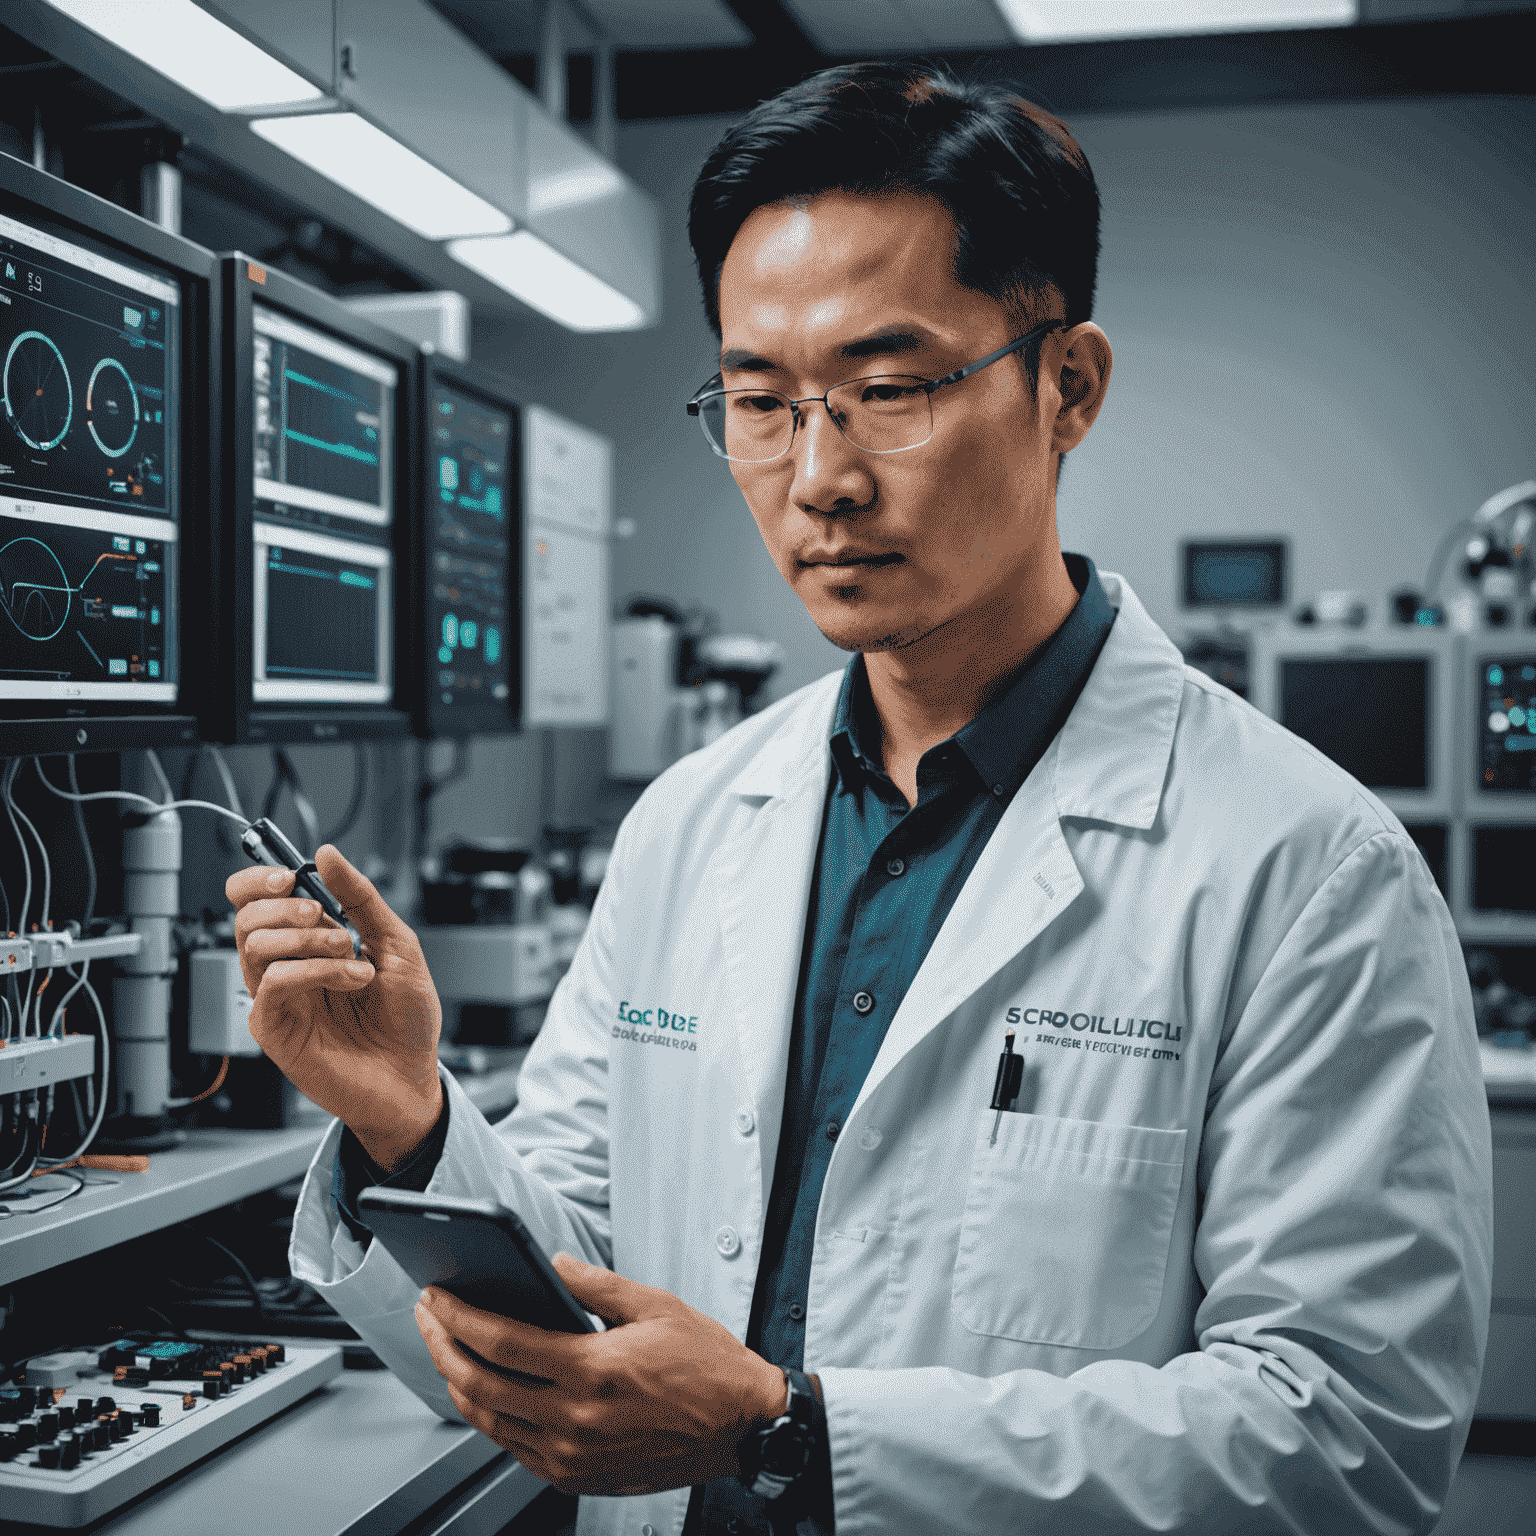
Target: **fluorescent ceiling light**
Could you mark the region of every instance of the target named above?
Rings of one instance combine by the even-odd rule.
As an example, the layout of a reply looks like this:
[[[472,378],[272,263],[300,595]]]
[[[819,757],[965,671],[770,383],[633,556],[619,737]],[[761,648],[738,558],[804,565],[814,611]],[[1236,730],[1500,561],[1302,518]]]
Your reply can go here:
[[[1006,21],[1023,42],[1046,43],[1346,25],[1357,21],[1358,0],[995,0]]]
[[[525,303],[572,330],[582,332],[633,330],[645,324],[645,313],[631,299],[548,245],[530,231],[522,230],[508,236],[454,240],[447,248],[453,257]]]
[[[324,99],[324,92],[189,0],[47,0],[56,9],[222,111],[308,104]]]
[[[356,114],[344,112],[252,120],[250,126],[257,134],[347,190],[428,239],[441,240],[456,236],[501,233],[512,229],[512,219],[386,133]]]
[[[529,214],[535,218],[540,214],[600,200],[623,189],[624,181],[619,172],[601,161],[592,164],[550,174],[533,176],[529,191]]]

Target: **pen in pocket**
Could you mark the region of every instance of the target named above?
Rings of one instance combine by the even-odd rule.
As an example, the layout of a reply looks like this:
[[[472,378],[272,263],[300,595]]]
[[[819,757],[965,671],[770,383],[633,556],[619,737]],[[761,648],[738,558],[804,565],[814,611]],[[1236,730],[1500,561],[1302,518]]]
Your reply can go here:
[[[999,1060],[992,1099],[990,1105],[996,1112],[989,1145],[995,1145],[1002,1114],[1005,1110],[1011,1109],[1021,1089],[1024,1063],[1022,1056],[1015,1054],[1013,1048],[1015,1033],[1010,1029],[1005,1036],[1005,1048]]]

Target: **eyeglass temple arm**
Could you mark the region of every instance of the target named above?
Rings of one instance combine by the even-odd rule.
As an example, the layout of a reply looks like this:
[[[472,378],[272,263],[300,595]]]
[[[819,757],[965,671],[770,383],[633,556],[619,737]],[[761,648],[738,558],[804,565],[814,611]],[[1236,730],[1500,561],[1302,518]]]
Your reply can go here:
[[[694,417],[698,416],[701,406],[702,397],[706,394],[723,386],[723,373],[717,372],[698,389],[690,400],[686,402],[686,410],[688,415]]]
[[[951,373],[929,383],[928,390],[929,394],[941,387],[961,381],[1007,356],[1020,350],[1054,330],[1063,327],[1065,322],[1061,320],[1052,320],[1043,323],[999,349]]]

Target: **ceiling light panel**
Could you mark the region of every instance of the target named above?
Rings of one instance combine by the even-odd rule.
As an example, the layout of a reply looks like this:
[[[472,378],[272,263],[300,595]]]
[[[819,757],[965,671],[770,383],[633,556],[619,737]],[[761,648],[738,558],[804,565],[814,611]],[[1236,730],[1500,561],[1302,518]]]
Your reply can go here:
[[[550,246],[530,231],[522,230],[508,236],[454,240],[447,248],[454,258],[513,296],[569,329],[580,332],[630,331],[646,324],[645,312],[632,300]]]
[[[325,99],[322,90],[189,0],[46,0],[55,9],[223,112],[310,105]]]
[[[348,191],[428,239],[443,240],[458,236],[500,234],[513,228],[509,216],[355,113],[328,113],[252,120],[251,127],[256,133]]]
[[[1030,43],[1054,43],[1352,25],[1358,18],[1358,0],[995,0],[998,7],[1020,40]]]
[[[795,20],[822,53],[833,55],[865,55],[935,47],[976,48],[1010,44],[1015,40],[990,0],[785,0]]]

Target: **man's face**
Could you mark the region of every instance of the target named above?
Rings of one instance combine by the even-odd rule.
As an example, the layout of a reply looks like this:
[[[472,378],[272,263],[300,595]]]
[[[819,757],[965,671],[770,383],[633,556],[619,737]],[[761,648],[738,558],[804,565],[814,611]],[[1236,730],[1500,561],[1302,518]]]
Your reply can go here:
[[[819,402],[806,405],[790,453],[766,464],[732,462],[731,467],[773,560],[827,638],[844,649],[871,652],[908,646],[1031,585],[1030,572],[1057,554],[1054,501],[1059,393],[1044,369],[1038,400],[1014,357],[931,395],[934,431],[927,444],[898,453],[870,454],[848,442]],[[770,205],[752,212],[731,244],[721,275],[722,370],[725,388],[771,388],[795,399],[821,393],[843,381],[881,373],[937,378],[1008,343],[1018,334],[1000,302],[961,286],[954,274],[955,226],[942,203],[917,194],[871,196],[831,190],[800,206]],[[1059,297],[1034,320],[1061,314]]]

